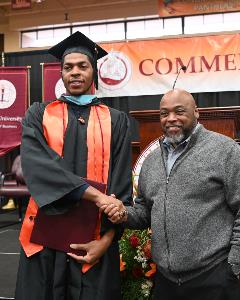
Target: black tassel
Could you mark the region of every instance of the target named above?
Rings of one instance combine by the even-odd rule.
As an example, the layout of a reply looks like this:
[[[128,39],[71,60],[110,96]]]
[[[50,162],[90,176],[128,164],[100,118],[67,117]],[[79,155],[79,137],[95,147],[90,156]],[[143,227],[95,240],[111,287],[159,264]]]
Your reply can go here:
[[[94,81],[95,89],[98,90],[98,74],[97,63],[98,51],[96,46],[95,44],[94,55]]]

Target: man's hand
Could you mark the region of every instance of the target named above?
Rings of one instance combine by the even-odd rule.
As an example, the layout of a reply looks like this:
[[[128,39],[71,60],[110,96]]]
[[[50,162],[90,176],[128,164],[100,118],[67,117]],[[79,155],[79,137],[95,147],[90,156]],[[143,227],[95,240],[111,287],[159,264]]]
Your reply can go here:
[[[114,195],[109,196],[105,194],[102,193],[96,189],[91,186],[89,186],[85,191],[82,196],[82,199],[88,200],[93,202],[100,208],[103,206],[107,206],[111,204],[114,204],[119,211],[122,207],[122,203],[120,200],[116,199]]]
[[[127,220],[127,211],[125,207],[121,201],[120,200],[121,204],[117,205],[113,204],[105,205],[101,206],[100,210],[106,214],[107,214],[109,219],[112,223],[117,224],[128,221]]]
[[[95,240],[90,242],[86,244],[72,244],[69,246],[73,249],[86,251],[86,255],[82,256],[73,254],[74,253],[66,253],[78,262],[81,263],[96,264],[103,255],[107,250],[111,243],[113,239],[115,232],[112,228],[111,230],[104,234],[104,236],[99,240]]]
[[[82,198],[93,202],[99,207],[101,211],[108,215],[108,218],[114,223],[120,223],[127,220],[126,216],[127,218],[127,211],[124,206],[121,200],[116,199],[115,195],[113,194],[110,196],[107,195],[102,193],[96,189],[91,186],[89,186],[85,191],[82,197]]]
[[[122,207],[123,206],[122,201],[119,200],[112,196],[113,195],[109,196],[104,194],[99,200],[96,204],[100,209],[102,211],[101,207],[102,209],[103,205],[104,207],[107,206],[111,205],[115,207],[116,209],[116,210],[120,211]]]
[[[78,250],[82,250],[86,251],[86,255],[84,256],[77,255],[72,253],[68,253],[68,255],[72,257],[74,259],[78,261],[76,262],[83,263],[94,264],[98,262],[101,256],[104,254],[105,250],[100,241],[99,240],[95,240],[91,242],[86,244],[72,244],[69,246],[73,249]]]

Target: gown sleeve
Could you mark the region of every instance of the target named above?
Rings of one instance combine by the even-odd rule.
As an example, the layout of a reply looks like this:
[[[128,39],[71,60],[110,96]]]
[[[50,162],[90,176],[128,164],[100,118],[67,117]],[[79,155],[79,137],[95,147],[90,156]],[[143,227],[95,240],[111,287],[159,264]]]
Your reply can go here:
[[[24,178],[29,189],[30,193],[40,208],[46,208],[51,213],[60,213],[66,211],[71,204],[70,201],[65,201],[71,193],[77,197],[87,188],[86,182],[70,170],[62,157],[47,145],[43,132],[42,122],[45,105],[41,103],[34,103],[28,110],[22,124],[22,130],[21,159]],[[58,200],[59,205],[56,205]],[[55,208],[59,206],[58,209]]]
[[[110,169],[109,173],[108,188],[108,194],[115,194],[117,198],[123,201],[124,205],[132,205],[132,154],[130,132],[130,127],[129,120],[126,114],[118,111],[118,114],[112,113],[112,137]]]
[[[109,174],[107,195],[115,194],[116,198],[122,201],[125,206],[132,205],[132,153],[131,148],[130,127],[129,120],[127,116],[124,112],[120,112],[115,110],[111,110],[112,126],[112,131],[111,154],[110,167]],[[121,225],[115,225],[110,222],[105,215],[103,215],[101,227],[103,231],[109,228],[115,228],[115,240],[120,239],[123,232],[123,229]]]

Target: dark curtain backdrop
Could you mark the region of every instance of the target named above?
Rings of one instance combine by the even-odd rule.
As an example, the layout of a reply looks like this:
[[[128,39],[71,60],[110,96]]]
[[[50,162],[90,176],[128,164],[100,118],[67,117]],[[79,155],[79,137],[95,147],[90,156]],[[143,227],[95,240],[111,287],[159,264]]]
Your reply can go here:
[[[31,104],[35,101],[41,101],[42,94],[41,63],[46,62],[56,62],[55,58],[47,53],[47,49],[38,51],[7,53],[5,55],[5,66],[31,66],[30,73],[30,84]],[[123,111],[129,114],[129,111],[158,109],[160,100],[162,95],[154,95],[150,96],[142,95],[144,96],[129,97],[125,97],[103,98],[103,102],[112,107]],[[231,106],[240,106],[240,91],[235,92],[229,92],[207,93],[197,93],[193,95],[196,100],[198,107],[208,107]],[[139,139],[137,121],[130,117],[132,133],[132,141],[138,141]]]

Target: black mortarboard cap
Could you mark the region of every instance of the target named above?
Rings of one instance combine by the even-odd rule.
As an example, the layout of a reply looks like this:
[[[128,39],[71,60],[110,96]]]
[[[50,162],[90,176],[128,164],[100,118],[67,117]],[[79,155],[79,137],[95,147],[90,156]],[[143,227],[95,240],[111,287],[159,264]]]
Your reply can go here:
[[[97,64],[97,60],[103,57],[108,54],[105,50],[98,45],[83,34],[78,31],[68,37],[48,50],[49,53],[59,59],[63,59],[65,55],[72,53],[80,53],[84,54],[88,56],[94,69],[94,79],[96,90],[98,87]]]

